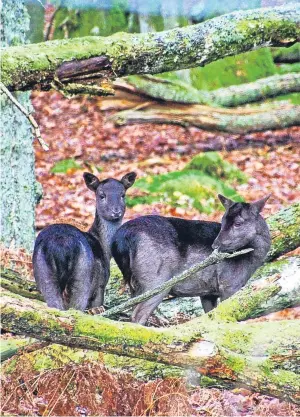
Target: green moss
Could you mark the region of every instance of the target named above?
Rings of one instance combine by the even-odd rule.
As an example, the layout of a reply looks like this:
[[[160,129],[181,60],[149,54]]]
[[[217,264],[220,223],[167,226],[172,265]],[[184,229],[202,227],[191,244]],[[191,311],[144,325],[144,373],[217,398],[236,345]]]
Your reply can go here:
[[[75,160],[74,158],[69,158],[71,159],[65,159],[58,161],[54,164],[50,170],[51,173],[67,173],[69,169],[73,170],[80,169],[81,167]]]
[[[16,368],[17,364],[18,363],[17,358],[13,358],[9,360],[4,364],[6,365],[2,365],[3,369],[3,372],[7,374],[10,374],[14,372]]]
[[[183,170],[198,170],[208,175],[228,181],[236,181],[240,184],[247,181],[247,176],[234,165],[230,163],[223,159],[221,155],[217,152],[204,152],[206,153],[201,153],[192,158],[192,159],[186,166]]]
[[[247,179],[246,177],[240,170],[222,159],[217,152],[210,152],[206,154],[200,154],[193,158],[183,171],[177,171],[159,175],[145,177],[140,179],[135,183],[135,187],[143,191],[144,195],[137,197],[127,197],[127,202],[128,206],[132,206],[136,204],[149,203],[156,201],[166,202],[176,207],[181,206],[188,207],[193,206],[201,212],[210,213],[216,209],[221,209],[221,205],[217,197],[219,193],[237,201],[244,201],[230,185],[243,182]]]
[[[264,375],[271,383],[276,384],[277,387],[281,387],[288,391],[291,389],[296,392],[300,392],[300,382],[299,375],[291,371],[280,369],[275,369],[273,364],[270,360],[266,360],[263,364],[259,365],[259,367]]]
[[[224,362],[233,372],[238,374],[239,373],[243,371],[246,365],[246,363],[245,359],[234,355],[228,355],[224,361]]]
[[[272,240],[272,245],[267,257],[267,261],[271,260],[280,254],[286,253],[300,246],[300,203],[294,203],[294,204],[267,219],[268,224],[270,229]]]
[[[208,313],[208,317],[212,320],[229,321],[241,321],[247,319],[250,311],[252,315],[255,310],[256,306],[260,306],[264,301],[279,292],[280,288],[278,285],[274,284],[257,291],[253,291],[251,287],[243,290],[243,296],[234,296],[229,299],[224,301],[219,305],[217,309],[212,311],[213,312]]]
[[[181,368],[174,366],[169,366],[160,363],[144,360],[109,354],[103,354],[103,362],[108,369],[112,372],[122,370],[129,371],[135,378],[143,380],[150,380],[156,378],[181,377],[185,377],[185,371]]]
[[[81,363],[87,361],[99,361],[100,356],[99,352],[90,350],[84,350],[55,344],[51,344],[51,345],[45,348],[36,351],[26,355],[26,359],[31,361],[34,370],[40,372],[44,371],[48,369],[56,369],[68,364],[72,363],[76,364]]]
[[[88,315],[74,312],[74,315],[79,317],[74,324],[74,336],[88,337],[92,345],[95,341],[97,345],[109,343],[116,349],[124,344],[129,348],[132,346],[138,346],[142,347],[148,345],[154,345],[163,341],[172,344],[178,335],[171,330],[163,331],[130,323],[123,323],[114,321],[100,317],[92,317]],[[180,336],[180,340],[184,340],[184,336]],[[186,340],[190,340],[188,336]]]
[[[274,262],[270,263],[266,263],[256,271],[254,275],[251,277],[251,281],[254,281],[261,278],[266,278],[271,276],[279,272],[281,272],[284,267],[289,264],[289,260],[287,259],[281,259],[283,260],[278,260]]]
[[[300,63],[295,63],[291,64],[283,64],[277,65],[276,70],[277,68],[277,73],[279,74],[296,73],[300,72]]]
[[[252,333],[248,333],[246,329],[240,329],[242,330],[228,331],[222,338],[222,346],[231,350],[238,353],[243,353],[248,352],[249,348],[249,343],[251,343]]]

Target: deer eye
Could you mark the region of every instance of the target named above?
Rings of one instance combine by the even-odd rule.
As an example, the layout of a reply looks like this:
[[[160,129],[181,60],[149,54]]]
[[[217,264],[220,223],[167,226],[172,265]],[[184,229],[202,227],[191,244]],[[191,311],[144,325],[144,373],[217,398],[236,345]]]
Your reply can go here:
[[[240,227],[242,224],[242,222],[235,222],[234,225],[236,227]]]
[[[101,200],[105,199],[105,194],[100,194],[100,198]]]
[[[123,200],[125,198],[125,194],[122,194],[121,197]]]

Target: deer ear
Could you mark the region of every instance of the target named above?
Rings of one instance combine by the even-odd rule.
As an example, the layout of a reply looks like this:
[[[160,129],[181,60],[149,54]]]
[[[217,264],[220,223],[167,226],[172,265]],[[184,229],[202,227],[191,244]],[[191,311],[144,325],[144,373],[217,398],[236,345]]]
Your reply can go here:
[[[218,194],[218,197],[220,201],[225,208],[226,209],[227,209],[232,206],[235,202],[224,196],[220,194]]]
[[[266,202],[269,198],[272,195],[270,194],[265,197],[251,204],[251,208],[252,210],[256,215],[260,213],[264,207]]]
[[[121,181],[125,188],[126,189],[130,188],[134,183],[137,175],[135,172],[130,172],[122,177]]]
[[[96,192],[97,189],[100,183],[99,179],[94,175],[90,173],[86,172],[83,175],[86,185],[90,190]]]

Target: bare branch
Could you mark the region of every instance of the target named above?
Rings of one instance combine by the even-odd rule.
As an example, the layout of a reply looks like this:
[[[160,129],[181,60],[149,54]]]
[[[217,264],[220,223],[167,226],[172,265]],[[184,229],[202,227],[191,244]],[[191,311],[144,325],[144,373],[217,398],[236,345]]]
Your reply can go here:
[[[33,128],[35,135],[43,149],[43,150],[48,151],[49,147],[43,139],[42,139],[39,127],[36,121],[32,115],[32,114],[27,112],[27,111],[17,100],[5,86],[1,81],[0,84],[0,88],[2,91],[12,102],[25,116],[29,121]]]

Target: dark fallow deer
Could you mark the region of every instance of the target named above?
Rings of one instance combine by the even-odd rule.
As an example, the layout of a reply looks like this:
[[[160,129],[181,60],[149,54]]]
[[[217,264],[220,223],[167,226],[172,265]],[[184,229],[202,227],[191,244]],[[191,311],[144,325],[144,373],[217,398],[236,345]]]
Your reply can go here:
[[[157,216],[143,216],[127,222],[116,232],[112,244],[112,253],[130,288],[132,296],[137,296],[162,284],[191,266],[203,260],[211,254],[214,248],[224,252],[231,252],[246,248],[253,248],[252,252],[233,258],[225,260],[218,264],[212,265],[200,271],[190,278],[136,306],[132,315],[132,321],[141,324],[145,324],[151,314],[167,294],[179,297],[192,296],[200,296],[204,311],[208,312],[216,307],[218,298],[222,300],[226,299],[243,287],[257,268],[261,266],[270,248],[270,236],[268,226],[260,214],[269,196],[253,203],[237,203],[219,194],[219,198],[226,210],[221,223],[181,219],[177,218]]]
[[[34,276],[38,287],[49,307],[57,308],[61,310],[72,309],[84,310],[102,306],[104,299],[104,291],[109,278],[109,272],[111,253],[110,246],[113,236],[121,224],[125,211],[125,194],[127,189],[133,185],[136,177],[136,173],[132,172],[127,174],[120,180],[109,178],[101,181],[95,176],[89,173],[83,173],[86,186],[96,194],[96,211],[94,221],[88,232],[84,232],[69,224],[53,224],[42,230],[36,239],[33,256],[33,264]]]

